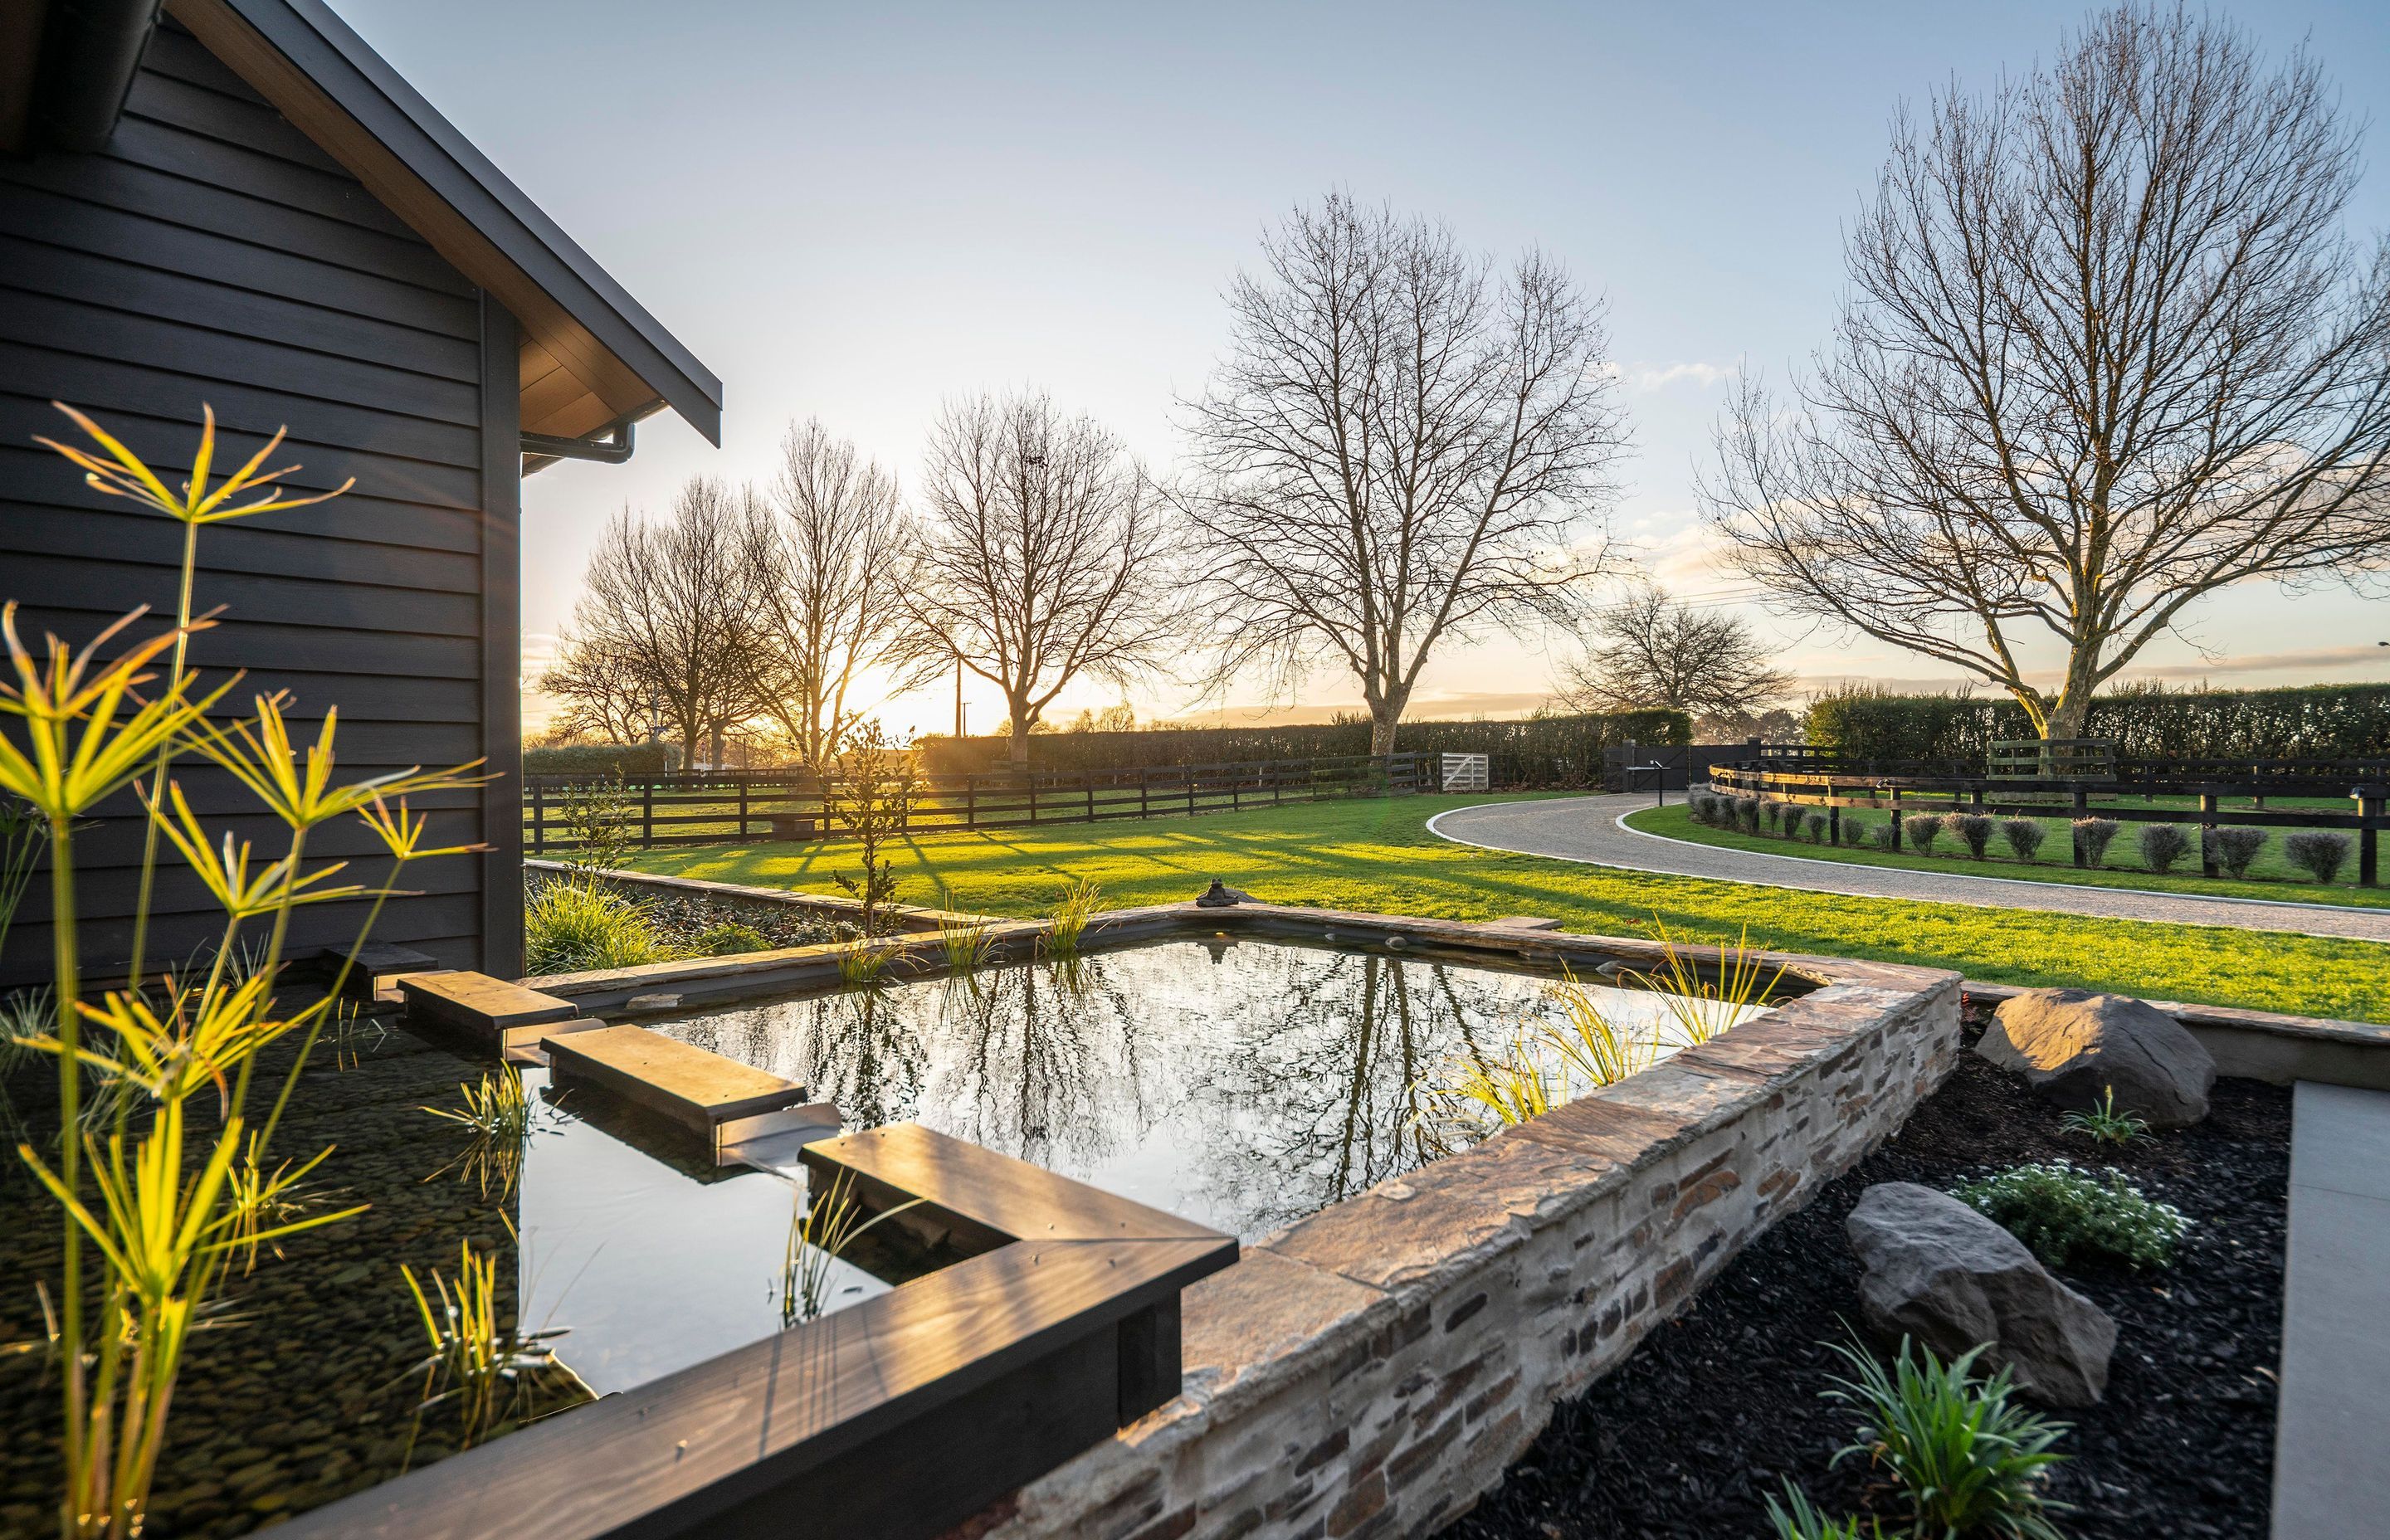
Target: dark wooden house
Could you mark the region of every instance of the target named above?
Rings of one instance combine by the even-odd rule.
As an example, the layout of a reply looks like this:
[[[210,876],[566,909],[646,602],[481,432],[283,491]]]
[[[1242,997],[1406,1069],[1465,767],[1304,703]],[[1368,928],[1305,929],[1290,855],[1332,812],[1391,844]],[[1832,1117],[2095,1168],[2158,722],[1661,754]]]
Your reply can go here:
[[[519,507],[521,475],[560,456],[622,460],[638,419],[669,408],[718,443],[719,381],[318,0],[0,0],[0,597],[20,601],[19,629],[84,640],[135,604],[173,614],[181,526],[85,489],[74,469],[32,436],[75,437],[53,399],[89,412],[164,472],[187,469],[204,403],[214,409],[233,464],[282,427],[298,486],[356,486],[328,504],[205,529],[199,544],[199,602],[225,612],[194,645],[203,670],[245,669],[251,688],[287,689],[306,729],[337,706],[343,774],[484,758],[496,776],[485,791],[442,798],[436,842],[486,841],[489,853],[423,863],[385,914],[378,937],[454,965],[508,976],[520,970]],[[85,953],[102,971],[126,956],[142,834],[129,797],[78,840]],[[161,876],[152,958],[182,956],[208,943],[220,923],[195,880],[170,868]],[[279,854],[282,837],[225,780],[197,770],[185,777],[202,814]],[[50,939],[38,880],[0,956],[0,982],[45,977]],[[293,955],[346,942],[359,916],[331,905],[303,912]],[[312,843],[310,854],[368,856],[369,832],[342,827]]]

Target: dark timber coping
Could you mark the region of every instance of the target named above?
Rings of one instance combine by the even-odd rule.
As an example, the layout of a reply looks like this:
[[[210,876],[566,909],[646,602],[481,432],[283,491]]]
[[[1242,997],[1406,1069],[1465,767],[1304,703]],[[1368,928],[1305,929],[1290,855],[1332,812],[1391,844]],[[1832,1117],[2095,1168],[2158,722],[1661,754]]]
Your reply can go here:
[[[849,1172],[864,1206],[926,1199],[897,1223],[932,1212],[957,1234],[984,1237],[993,1248],[854,1306],[551,1419],[302,1516],[280,1532],[294,1540],[466,1540],[502,1532],[512,1540],[648,1540],[651,1537],[933,1536],[1173,1398],[1180,1386],[1179,1290],[1238,1261],[1236,1239],[918,1125],[906,1123],[813,1144],[802,1155],[818,1183]]]

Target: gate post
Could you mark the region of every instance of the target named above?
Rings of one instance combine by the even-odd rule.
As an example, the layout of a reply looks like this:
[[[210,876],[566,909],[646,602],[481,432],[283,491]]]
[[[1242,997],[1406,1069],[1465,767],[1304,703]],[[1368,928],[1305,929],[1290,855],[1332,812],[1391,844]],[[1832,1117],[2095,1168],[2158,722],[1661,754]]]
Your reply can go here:
[[[1891,802],[1891,817],[1890,850],[1896,854],[1903,850],[1904,832],[1902,827],[1901,788],[1895,783],[1890,788]]]
[[[2362,788],[2354,793],[2360,815],[2365,821],[2359,830],[2358,882],[2362,887],[2379,886],[2378,828],[2385,809],[2384,788]]]
[[[2088,816],[2088,790],[2079,786],[2073,790],[2073,822],[2077,822]],[[2073,865],[2079,869],[2088,866],[2080,831],[2072,828]]]

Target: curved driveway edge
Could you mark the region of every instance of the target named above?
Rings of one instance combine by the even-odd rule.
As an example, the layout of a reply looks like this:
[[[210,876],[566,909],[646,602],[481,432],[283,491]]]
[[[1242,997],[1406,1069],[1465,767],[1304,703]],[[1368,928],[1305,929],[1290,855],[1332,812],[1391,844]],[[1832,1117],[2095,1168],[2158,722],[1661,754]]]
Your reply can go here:
[[[1680,876],[1830,893],[2076,914],[2092,917],[2296,933],[2327,938],[2390,942],[2390,911],[2180,894],[1853,865],[1691,843],[1624,827],[1625,815],[1652,805],[1649,796],[1614,794],[1471,805],[1445,811],[1427,821],[1428,830],[1446,840],[1476,847],[1659,875]]]

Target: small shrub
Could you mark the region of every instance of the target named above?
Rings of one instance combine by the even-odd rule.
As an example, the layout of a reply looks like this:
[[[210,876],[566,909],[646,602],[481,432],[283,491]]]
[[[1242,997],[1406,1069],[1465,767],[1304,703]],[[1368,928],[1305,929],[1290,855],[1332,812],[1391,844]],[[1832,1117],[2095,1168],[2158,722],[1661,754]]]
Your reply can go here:
[[[1825,843],[1830,816],[1822,811],[1812,811],[1805,815],[1805,828],[1808,839],[1814,843]]]
[[[1761,799],[1760,811],[1767,832],[1772,835],[1780,833],[1780,821],[1785,810],[1784,805],[1771,799]]]
[[[2002,821],[1999,827],[2002,836],[2011,852],[2020,862],[2033,863],[2047,832],[2037,818],[2018,817]]]
[[[2085,865],[2095,869],[2102,865],[2106,851],[2123,827],[2119,822],[2104,818],[2088,817],[2073,821],[2073,831],[2081,847]]]
[[[2072,1425],[2045,1418],[2017,1399],[2007,1368],[1984,1380],[1970,1372],[1981,1346],[1944,1366],[1904,1338],[1889,1372],[1863,1345],[1834,1344],[1854,1371],[1823,1394],[1858,1413],[1857,1440],[1836,1453],[1835,1462],[1858,1454],[1890,1476],[1908,1498],[1915,1535],[1998,1535],[2010,1540],[2063,1540],[2049,1517],[2066,1507],[2042,1495],[2049,1468],[2067,1457],[2053,1448]]]
[[[2111,1167],[2101,1178],[2062,1161],[2021,1165],[1959,1187],[1953,1194],[2017,1236],[2049,1266],[2062,1266],[2078,1254],[2108,1258],[2137,1266],[2168,1266],[2175,1248],[2191,1224],[2177,1208],[2149,1200]]]
[[[1755,834],[1759,831],[1761,814],[1761,802],[1755,798],[1737,798],[1735,810],[1739,824],[1745,832]]]
[[[1687,804],[1688,816],[1696,824],[1706,826],[1714,822],[1710,810],[1711,797],[1705,792],[1694,791],[1688,794]]]
[[[2139,843],[2144,865],[2154,873],[2167,873],[2180,861],[2190,848],[2190,837],[2181,826],[2167,824],[2151,824],[2141,827],[2139,837]]]
[[[2123,1146],[2147,1139],[2149,1124],[2146,1120],[2130,1112],[2119,1112],[2114,1106],[2113,1085],[2105,1088],[2102,1100],[2090,1109],[2067,1112],[2060,1120],[2060,1127],[2066,1132],[2082,1134],[2100,1143]]]
[[[2263,849],[2268,838],[2266,830],[2239,827],[2226,827],[2214,829],[2211,840],[2217,864],[2229,877],[2238,879],[2245,877],[2250,867]]]
[[[1985,858],[1994,828],[1994,820],[1985,815],[1956,815],[1949,820],[1950,828],[1965,844],[1972,858],[1980,861]]]
[[[1903,821],[1902,828],[1909,848],[1919,854],[1930,854],[1936,840],[1945,828],[1945,819],[1940,815],[1919,814],[1908,815]]]
[[[2345,835],[2333,831],[2304,830],[2292,832],[2283,841],[2284,854],[2292,864],[2307,872],[2319,884],[2329,884],[2334,881],[2348,854],[2351,841]]]
[[[1893,851],[1899,826],[1896,820],[1887,819],[1884,823],[1869,826],[1875,847],[1886,851]]]
[[[526,965],[533,975],[632,967],[661,960],[664,950],[647,914],[639,904],[591,879],[572,878],[544,882],[532,894],[525,906]]]
[[[725,921],[711,926],[699,933],[690,943],[687,954],[694,956],[724,956],[772,950],[775,943],[753,927],[735,921]]]

